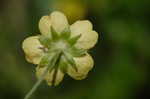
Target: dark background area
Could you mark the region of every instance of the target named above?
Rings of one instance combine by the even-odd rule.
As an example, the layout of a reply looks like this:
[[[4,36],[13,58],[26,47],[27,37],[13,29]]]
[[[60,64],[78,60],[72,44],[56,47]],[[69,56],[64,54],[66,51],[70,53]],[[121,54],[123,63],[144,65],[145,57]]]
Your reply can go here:
[[[32,35],[36,35],[39,33],[38,24],[39,20],[42,16],[50,14],[53,11],[58,10],[64,12],[67,16],[70,23],[71,24],[78,20],[84,19],[89,20],[93,23],[94,28],[99,34],[99,41],[96,46],[90,52],[94,58],[95,62],[94,69],[90,72],[88,77],[84,80],[78,81],[74,80],[66,75],[65,79],[63,81],[59,86],[55,87],[49,87],[44,81],[38,89],[34,94],[31,99],[150,99],[150,41],[150,0],[0,0],[0,56],[0,99],[22,99],[29,90],[33,86],[36,81],[35,72],[35,65],[28,63],[25,59],[24,54],[21,48],[23,40],[27,37]]]

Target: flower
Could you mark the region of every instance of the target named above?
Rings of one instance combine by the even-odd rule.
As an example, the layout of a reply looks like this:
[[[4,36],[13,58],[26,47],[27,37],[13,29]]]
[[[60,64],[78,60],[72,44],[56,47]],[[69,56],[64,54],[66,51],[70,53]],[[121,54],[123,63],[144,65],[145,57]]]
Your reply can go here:
[[[91,49],[97,42],[98,38],[98,34],[95,30],[94,32],[91,22],[87,20],[82,20],[78,21],[71,25],[69,25],[66,16],[62,13],[58,11],[54,11],[48,16],[44,16],[40,19],[39,23],[39,27],[41,34],[42,35],[33,36],[26,38],[23,42],[22,47],[25,53],[26,58],[28,62],[39,65],[36,68],[36,74],[38,79],[46,72],[44,76],[44,80],[46,80],[49,86],[50,85],[58,85],[63,79],[65,73],[77,80],[79,80],[83,79],[87,77],[89,71],[93,68],[94,64],[94,62],[92,58],[87,52],[87,50]],[[47,73],[46,69],[48,69]]]

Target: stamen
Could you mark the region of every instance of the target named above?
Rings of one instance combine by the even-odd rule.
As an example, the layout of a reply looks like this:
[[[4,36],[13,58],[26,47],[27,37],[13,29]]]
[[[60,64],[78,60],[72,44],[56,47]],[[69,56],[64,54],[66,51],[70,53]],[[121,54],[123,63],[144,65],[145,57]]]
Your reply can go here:
[[[44,51],[44,52],[48,52],[48,48],[41,46],[37,48],[39,48],[40,49]]]

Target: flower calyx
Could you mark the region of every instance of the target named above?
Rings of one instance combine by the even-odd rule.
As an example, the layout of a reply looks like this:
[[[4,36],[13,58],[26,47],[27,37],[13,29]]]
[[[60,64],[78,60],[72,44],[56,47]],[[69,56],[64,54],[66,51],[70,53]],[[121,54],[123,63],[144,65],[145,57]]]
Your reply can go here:
[[[69,27],[65,28],[61,33],[56,32],[56,31],[51,25],[51,35],[41,35],[39,38],[40,43],[43,45],[43,48],[40,49],[43,49],[44,55],[41,60],[39,65],[40,67],[47,66],[49,67],[49,72],[50,72],[54,69],[55,71],[53,76],[55,81],[55,75],[57,74],[57,70],[59,69],[64,73],[68,72],[67,71],[68,66],[72,66],[75,70],[76,71],[78,71],[76,65],[76,64],[73,58],[76,57],[80,57],[86,54],[87,51],[86,50],[77,48],[74,46],[78,40],[81,36],[82,35],[78,35],[73,37],[71,36],[71,32]],[[51,65],[54,61],[55,62],[53,66]],[[55,83],[54,80],[53,82]]]

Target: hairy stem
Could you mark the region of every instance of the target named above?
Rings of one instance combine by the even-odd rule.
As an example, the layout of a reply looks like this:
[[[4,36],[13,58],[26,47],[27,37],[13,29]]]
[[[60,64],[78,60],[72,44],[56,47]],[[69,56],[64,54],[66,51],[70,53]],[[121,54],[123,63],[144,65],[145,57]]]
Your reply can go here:
[[[53,62],[49,62],[52,64],[48,64],[46,68],[41,76],[32,88],[26,95],[24,98],[25,99],[29,99],[32,94],[36,91],[38,87],[42,82],[44,79],[44,78],[48,72],[51,68],[52,67],[56,65],[56,63],[60,56],[60,52],[58,52],[53,56],[52,61]],[[53,61],[53,59],[54,59],[54,60]]]

